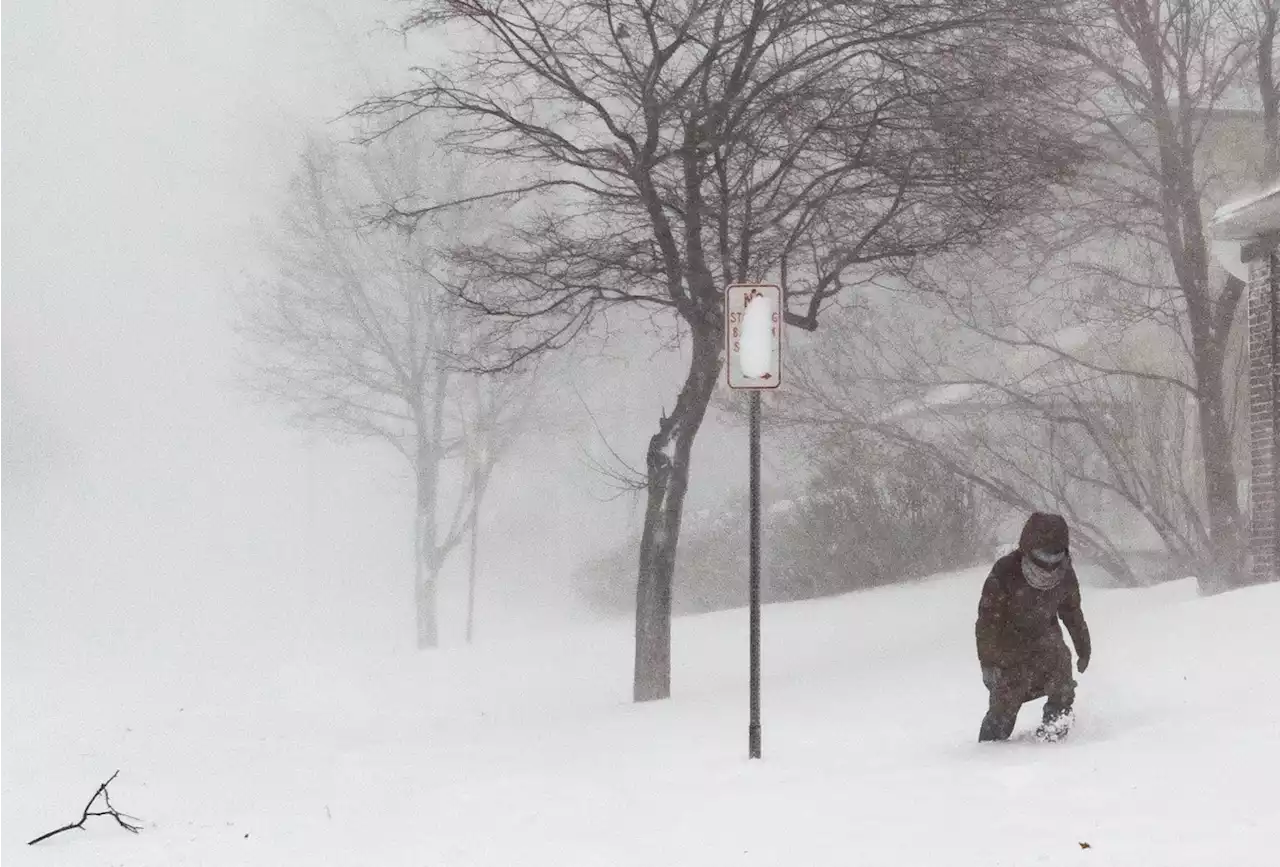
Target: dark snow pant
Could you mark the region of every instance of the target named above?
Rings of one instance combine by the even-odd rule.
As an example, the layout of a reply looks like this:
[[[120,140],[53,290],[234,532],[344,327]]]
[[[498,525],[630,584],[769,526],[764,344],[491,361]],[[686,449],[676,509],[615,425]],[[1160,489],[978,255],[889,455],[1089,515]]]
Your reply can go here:
[[[1072,675],[1072,658],[1060,635],[1056,641],[1050,640],[1013,666],[984,670],[983,680],[989,691],[989,708],[980,728],[979,741],[1007,740],[1012,733],[1022,704],[1043,697],[1047,697],[1041,720],[1049,725],[1070,713],[1074,702],[1076,683]]]

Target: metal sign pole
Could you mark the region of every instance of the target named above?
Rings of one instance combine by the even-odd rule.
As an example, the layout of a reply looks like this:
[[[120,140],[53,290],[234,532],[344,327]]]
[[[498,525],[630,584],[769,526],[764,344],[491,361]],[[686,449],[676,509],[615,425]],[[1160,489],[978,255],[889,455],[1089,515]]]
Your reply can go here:
[[[750,652],[750,695],[749,758],[758,759],[761,755],[760,659],[761,594],[760,589],[760,472],[761,460],[760,437],[760,418],[761,396],[759,390],[753,390],[750,396],[749,468],[750,524],[749,562]]]
[[[761,758],[761,538],[760,477],[761,473],[760,422],[762,389],[777,389],[780,384],[784,300],[782,287],[772,284],[730,284],[726,289],[724,310],[728,361],[727,374],[729,388],[751,390],[749,409],[749,710],[748,751],[750,760]]]

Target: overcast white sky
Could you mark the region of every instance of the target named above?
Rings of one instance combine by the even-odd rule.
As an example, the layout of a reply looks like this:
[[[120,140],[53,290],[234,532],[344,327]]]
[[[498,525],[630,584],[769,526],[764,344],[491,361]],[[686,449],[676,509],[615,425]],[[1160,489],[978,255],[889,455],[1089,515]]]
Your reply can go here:
[[[4,650],[28,657],[86,654],[96,641],[171,648],[277,632],[276,638],[378,643],[390,648],[411,640],[407,490],[394,463],[375,449],[300,446],[300,437],[247,405],[234,391],[225,288],[254,258],[254,220],[270,220],[307,128],[337,116],[385,77],[425,58],[377,27],[396,20],[405,5],[381,0],[199,0],[5,1],[3,36],[3,122]],[[585,544],[622,536],[629,511],[623,502],[604,508],[583,494],[601,487],[577,472],[573,443],[553,447],[527,442],[538,459],[514,461],[495,493],[491,537],[508,544],[485,547],[489,593],[515,611],[544,599],[547,582],[561,583]],[[613,388],[579,368],[579,378],[618,447],[638,464],[661,405],[675,397],[678,369]],[[723,459],[722,443],[708,441],[705,454]]]

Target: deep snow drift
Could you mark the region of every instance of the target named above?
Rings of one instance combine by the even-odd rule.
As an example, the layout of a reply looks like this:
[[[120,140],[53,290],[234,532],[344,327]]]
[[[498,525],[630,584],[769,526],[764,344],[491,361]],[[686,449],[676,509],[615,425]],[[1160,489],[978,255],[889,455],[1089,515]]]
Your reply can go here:
[[[1070,742],[1048,746],[1028,740],[1039,706],[1025,708],[1012,742],[993,746],[974,743],[985,700],[971,643],[981,569],[917,584],[765,609],[764,760],[746,761],[746,615],[740,611],[677,620],[673,700],[643,707],[629,704],[630,625],[621,621],[533,641],[383,659],[332,657],[280,665],[269,650],[215,658],[190,649],[145,662],[89,653],[82,668],[35,679],[18,652],[6,651],[2,850],[5,865],[378,865],[851,865],[1271,865],[1280,842],[1280,682],[1274,624],[1280,609],[1280,585],[1200,600],[1190,581],[1142,591],[1084,590],[1096,653],[1078,691],[1078,726]],[[96,786],[118,768],[112,803],[145,821],[137,837],[104,818],[30,848],[24,841],[77,818]]]

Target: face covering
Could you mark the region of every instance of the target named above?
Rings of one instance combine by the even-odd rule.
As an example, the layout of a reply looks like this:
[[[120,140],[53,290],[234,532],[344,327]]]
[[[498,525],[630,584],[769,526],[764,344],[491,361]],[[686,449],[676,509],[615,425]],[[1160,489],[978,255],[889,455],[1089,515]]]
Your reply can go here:
[[[1040,548],[1028,555],[1024,554],[1022,561],[1023,574],[1029,584],[1037,590],[1048,590],[1059,584],[1065,575],[1067,562],[1066,551],[1061,551],[1050,553]]]

